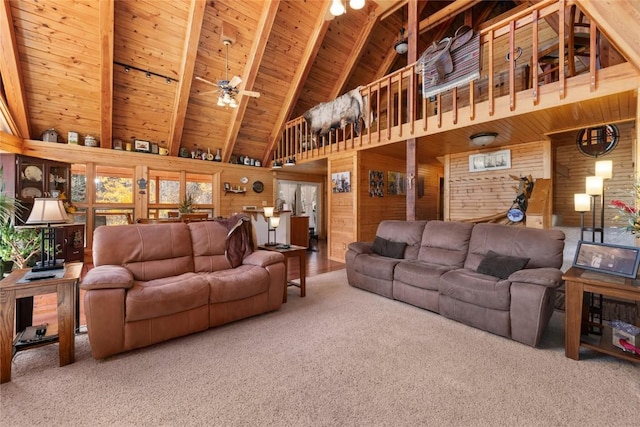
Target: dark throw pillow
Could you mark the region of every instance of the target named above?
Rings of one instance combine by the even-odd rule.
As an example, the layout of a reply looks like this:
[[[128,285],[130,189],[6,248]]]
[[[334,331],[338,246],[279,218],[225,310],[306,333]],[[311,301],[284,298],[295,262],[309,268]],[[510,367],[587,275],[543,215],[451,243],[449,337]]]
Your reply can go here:
[[[522,269],[526,266],[530,259],[511,256],[501,255],[493,251],[489,250],[479,265],[476,271],[480,273],[489,275],[503,279],[507,279],[512,273]]]
[[[402,259],[404,256],[404,251],[407,243],[401,242],[396,242],[392,241],[376,236],[372,248],[374,252],[382,256],[399,259]]]

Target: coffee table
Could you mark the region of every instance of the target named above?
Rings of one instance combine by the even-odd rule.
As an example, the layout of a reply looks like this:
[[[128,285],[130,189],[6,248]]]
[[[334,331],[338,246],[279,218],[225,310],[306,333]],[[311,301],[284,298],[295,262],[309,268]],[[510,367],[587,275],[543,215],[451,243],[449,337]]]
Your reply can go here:
[[[288,245],[288,248],[281,247],[277,245],[273,246],[261,245],[259,249],[279,252],[285,256],[285,275],[283,297],[283,303],[287,303],[287,290],[288,286],[295,286],[300,288],[300,296],[305,298],[306,292],[306,257],[307,247],[292,245]],[[288,280],[288,262],[290,258],[298,258],[300,271],[299,283]]]
[[[31,269],[22,269],[16,270],[0,282],[0,383],[11,381],[11,367],[13,352],[13,340],[15,335],[14,326],[14,318],[16,299],[50,293],[57,293],[59,359],[60,367],[75,362],[75,326],[77,295],[77,286],[82,270],[83,264],[79,262],[65,265],[61,278],[51,278],[36,280],[25,283],[20,282]]]

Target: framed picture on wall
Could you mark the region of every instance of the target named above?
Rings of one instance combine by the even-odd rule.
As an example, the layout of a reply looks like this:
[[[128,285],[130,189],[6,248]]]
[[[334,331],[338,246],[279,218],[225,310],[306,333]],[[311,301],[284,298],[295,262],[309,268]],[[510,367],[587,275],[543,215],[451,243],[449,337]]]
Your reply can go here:
[[[369,173],[369,192],[371,197],[384,197],[384,172],[380,171],[370,170]]]
[[[469,157],[469,172],[477,172],[494,170],[505,169],[511,169],[510,149],[487,153],[483,153],[471,155]]]
[[[151,145],[149,141],[139,140],[134,140],[134,149],[135,151],[144,152],[150,152],[151,150]]]
[[[640,261],[640,247],[636,247],[579,241],[577,247],[573,265],[577,267],[589,270],[631,278],[635,278],[637,274]]]
[[[332,193],[343,193],[350,192],[350,172],[348,171],[342,172],[332,173]]]
[[[394,172],[390,171],[388,174],[388,195],[404,195],[406,192],[405,188],[406,184],[406,174],[399,172]]]

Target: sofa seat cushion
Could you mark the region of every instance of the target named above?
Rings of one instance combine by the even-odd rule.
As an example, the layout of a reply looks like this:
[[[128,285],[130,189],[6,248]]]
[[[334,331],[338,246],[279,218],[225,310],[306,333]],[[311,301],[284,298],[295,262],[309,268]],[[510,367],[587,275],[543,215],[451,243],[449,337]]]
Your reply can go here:
[[[203,276],[209,284],[210,290],[210,303],[219,303],[244,299],[269,291],[270,277],[268,271],[264,268],[251,265],[242,265],[236,268],[203,274]]]
[[[439,289],[439,280],[441,275],[452,269],[445,266],[419,261],[405,261],[398,264],[395,269],[394,278],[396,280],[419,288],[438,291]]]
[[[467,269],[456,269],[443,274],[440,279],[440,286],[439,291],[441,295],[445,295],[453,299],[473,304],[482,307],[499,310],[510,310],[510,281],[479,273],[473,270]]]
[[[365,276],[391,281],[393,280],[394,270],[396,266],[401,260],[393,258],[389,258],[374,254],[364,254],[358,256],[355,261],[355,271]]]
[[[134,281],[134,286],[126,293],[125,312],[125,318],[127,322],[136,321],[164,316],[186,311],[199,307],[207,305],[209,300],[209,285],[204,278],[194,273],[186,273],[181,275],[148,281]]]

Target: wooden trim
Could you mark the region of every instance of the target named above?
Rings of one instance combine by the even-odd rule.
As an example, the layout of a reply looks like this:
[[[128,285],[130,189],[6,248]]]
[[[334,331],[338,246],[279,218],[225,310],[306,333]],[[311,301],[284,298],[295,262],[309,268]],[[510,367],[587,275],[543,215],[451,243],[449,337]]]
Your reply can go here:
[[[100,74],[100,147],[105,148],[112,148],[112,143],[113,96],[113,73],[114,51],[114,39],[115,23],[114,25],[115,4],[114,0],[101,0],[99,3],[99,28],[101,73]]]

